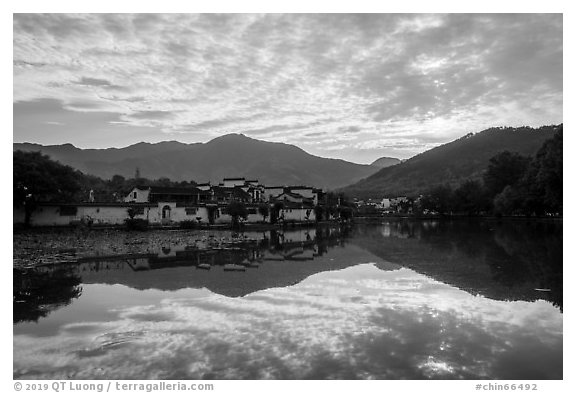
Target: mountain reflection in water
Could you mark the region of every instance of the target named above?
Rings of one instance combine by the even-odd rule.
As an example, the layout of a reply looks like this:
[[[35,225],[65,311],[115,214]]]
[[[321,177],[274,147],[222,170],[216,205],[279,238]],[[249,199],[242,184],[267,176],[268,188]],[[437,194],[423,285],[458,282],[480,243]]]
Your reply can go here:
[[[134,252],[133,242],[119,234],[117,249],[123,251],[121,244],[130,244],[130,251],[109,256],[78,241],[75,261],[64,263],[38,263],[43,257],[14,265],[14,378],[40,378],[183,379],[338,378],[496,378],[551,379],[562,378],[562,225],[556,223],[522,222],[393,220],[376,225],[358,225],[352,228],[318,228],[251,233],[164,231],[149,232],[150,242],[141,242],[142,252]],[[15,233],[15,255],[22,255],[17,248],[25,243]],[[244,271],[224,271],[225,265],[243,266]],[[38,234],[43,239],[60,234]],[[159,244],[154,253],[149,244]]]

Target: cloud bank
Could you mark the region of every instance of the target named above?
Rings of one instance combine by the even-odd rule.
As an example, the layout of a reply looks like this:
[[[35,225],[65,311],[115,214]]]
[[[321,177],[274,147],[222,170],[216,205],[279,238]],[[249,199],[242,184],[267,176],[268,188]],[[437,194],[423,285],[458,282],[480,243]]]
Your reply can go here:
[[[240,132],[256,138],[295,144],[314,154],[364,161],[386,155],[404,158],[474,131],[498,125],[540,125],[562,122],[562,97],[563,23],[561,14],[450,14],[446,15],[388,14],[186,14],[120,14],[15,14],[14,19],[14,140],[47,143],[71,142],[84,147],[118,146],[136,142],[176,139],[186,142],[205,141],[227,133]],[[32,106],[49,113],[36,122],[26,121]],[[99,131],[97,136],[72,125],[80,113],[85,115],[84,128]],[[45,122],[61,123],[56,134],[51,133],[56,126]]]

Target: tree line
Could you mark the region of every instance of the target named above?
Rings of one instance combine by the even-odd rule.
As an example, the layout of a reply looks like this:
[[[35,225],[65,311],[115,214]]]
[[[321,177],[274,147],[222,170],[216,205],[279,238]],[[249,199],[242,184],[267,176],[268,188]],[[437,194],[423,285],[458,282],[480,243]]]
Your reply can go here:
[[[446,184],[436,186],[426,192],[420,200],[419,209],[438,213],[442,215],[458,213],[473,215],[518,215],[529,216],[562,215],[563,167],[563,158],[562,139],[563,125],[554,136],[543,144],[534,157],[523,156],[517,153],[506,151],[497,154],[490,159],[488,167],[481,180],[468,180],[456,188]]]

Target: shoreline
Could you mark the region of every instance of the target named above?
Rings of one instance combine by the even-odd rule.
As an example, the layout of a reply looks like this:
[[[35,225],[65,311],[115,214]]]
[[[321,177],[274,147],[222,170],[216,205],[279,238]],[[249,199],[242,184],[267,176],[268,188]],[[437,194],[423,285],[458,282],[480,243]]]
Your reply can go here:
[[[480,220],[503,221],[563,221],[563,217],[536,217],[514,216],[503,216],[499,217],[495,216],[473,216],[461,215],[427,216],[405,215],[392,215],[388,216],[371,217],[371,216],[354,217],[354,221],[367,222],[378,222],[388,220],[399,220],[403,219],[420,220],[436,220],[440,221],[461,220]]]
[[[333,220],[329,221],[326,220],[318,222],[294,222],[281,224],[261,223],[249,223],[235,228],[228,224],[205,224],[189,228],[183,227],[179,224],[175,225],[150,225],[143,229],[131,229],[124,225],[94,225],[90,226],[82,225],[50,226],[38,226],[26,227],[19,225],[13,225],[13,233],[18,233],[52,231],[61,231],[65,232],[74,231],[90,231],[115,230],[133,232],[143,232],[151,230],[222,231],[233,231],[237,232],[254,231],[263,231],[289,229],[318,227],[327,226],[341,226],[346,225],[379,223],[391,220],[423,220],[446,221],[476,220],[518,222],[535,222],[540,221],[559,222],[563,222],[563,217],[539,217],[505,216],[498,217],[494,216],[469,216],[461,215],[439,216],[391,215],[378,217],[364,216],[356,217],[352,220],[347,222]]]
[[[189,228],[183,227],[179,224],[173,225],[150,225],[141,230],[134,229],[130,229],[125,225],[91,225],[93,226],[79,225],[45,226],[38,226],[26,227],[19,225],[13,225],[13,233],[40,232],[49,230],[55,231],[61,230],[66,232],[70,231],[79,230],[83,231],[116,230],[134,232],[144,232],[148,230],[176,230],[199,231],[234,231],[238,232],[251,231],[265,231],[277,229],[307,228],[323,226],[338,226],[350,224],[353,222],[348,223],[336,221],[321,221],[312,223],[300,222],[293,222],[281,224],[261,223],[254,223],[244,224],[239,227],[233,227],[229,224],[205,224]]]

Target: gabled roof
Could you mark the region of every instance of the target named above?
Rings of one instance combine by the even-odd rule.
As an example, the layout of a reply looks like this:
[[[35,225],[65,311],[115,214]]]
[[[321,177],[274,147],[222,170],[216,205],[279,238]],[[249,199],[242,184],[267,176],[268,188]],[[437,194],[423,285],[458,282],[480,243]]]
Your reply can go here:
[[[313,198],[310,198],[304,197],[298,194],[288,193],[290,192],[285,192],[273,198],[272,197],[272,201],[277,202],[281,202],[285,204],[286,207],[289,204],[293,204],[299,206],[304,205],[302,204],[309,205],[313,205]],[[285,201],[284,196],[289,196],[297,200],[293,202],[293,201],[286,200]]]
[[[293,193],[289,191],[284,191],[284,192],[275,197],[274,199],[281,199],[282,196],[289,196],[293,198],[300,199],[308,199],[299,194]]]

